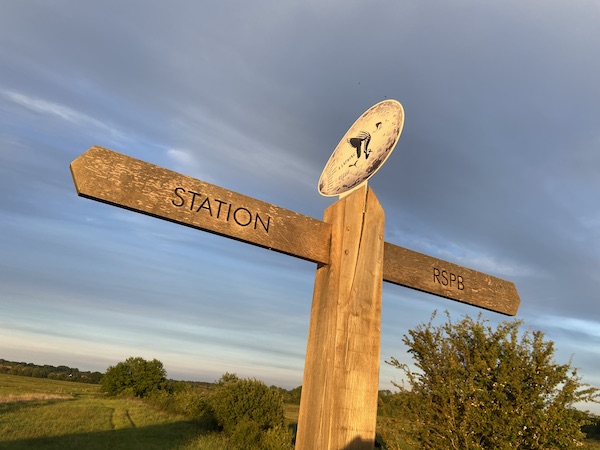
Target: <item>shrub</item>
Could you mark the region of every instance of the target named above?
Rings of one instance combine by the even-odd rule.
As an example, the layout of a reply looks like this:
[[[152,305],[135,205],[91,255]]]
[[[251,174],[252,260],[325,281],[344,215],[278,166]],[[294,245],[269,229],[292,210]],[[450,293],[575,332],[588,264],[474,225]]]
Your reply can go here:
[[[108,368],[101,381],[101,390],[111,395],[129,395],[139,397],[146,397],[156,391],[165,389],[167,385],[166,372],[161,362],[155,359],[151,361],[147,361],[140,357],[131,357],[126,360]]]
[[[410,337],[405,336],[404,341],[409,347],[419,371],[413,372],[393,358],[391,364],[405,371],[411,390],[398,386],[408,399],[408,413],[418,430],[418,436],[424,448],[498,449],[513,448],[543,449],[550,448],[575,448],[584,436],[579,429],[585,422],[584,417],[573,406],[579,401],[594,401],[598,396],[598,390],[585,385],[570,364],[559,364],[553,361],[554,348],[552,341],[545,341],[542,333],[538,331],[519,333],[520,321],[503,322],[495,330],[485,324],[481,317],[476,321],[467,316],[459,323],[452,323],[449,317],[447,323],[437,327],[431,324],[435,315],[429,323],[409,331]]]
[[[293,448],[292,442],[294,438],[294,433],[289,429],[287,429],[282,426],[276,426],[278,427],[271,428],[262,434],[261,439],[262,450],[292,450]]]
[[[255,379],[240,379],[234,374],[225,374],[218,382],[216,387],[210,395],[209,403],[217,423],[230,438],[231,444],[241,449],[262,448],[275,450],[276,449],[290,448],[291,442],[291,433],[286,433],[284,429],[284,406],[282,394],[276,389],[267,387],[263,382]],[[288,441],[280,446],[279,441],[284,442]]]

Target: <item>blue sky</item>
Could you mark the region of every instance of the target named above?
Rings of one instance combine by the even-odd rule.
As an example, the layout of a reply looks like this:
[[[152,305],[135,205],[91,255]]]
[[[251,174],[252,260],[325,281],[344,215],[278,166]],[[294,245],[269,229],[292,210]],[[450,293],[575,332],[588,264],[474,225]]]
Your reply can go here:
[[[600,5],[597,1],[415,2],[370,1],[318,2],[200,2],[25,0],[2,3],[0,25],[0,358],[102,370],[130,356],[161,359],[171,378],[214,381],[226,370],[285,387],[301,385],[315,264],[77,197],[68,164],[92,145],[99,145],[318,219],[334,199],[321,197],[316,190],[321,171],[339,140],[360,114],[379,101],[392,97],[403,104],[407,118],[400,141],[384,167],[368,182],[386,211],[386,241],[513,281],[523,301],[517,317],[555,342],[557,362],[572,362],[586,382],[600,387],[600,86],[600,26]],[[448,310],[454,319],[480,313],[478,309],[385,283],[383,292],[382,361],[393,357],[410,361],[401,337],[436,311]],[[380,387],[388,389],[401,373],[382,363]],[[482,316],[494,324],[507,318],[484,310]]]

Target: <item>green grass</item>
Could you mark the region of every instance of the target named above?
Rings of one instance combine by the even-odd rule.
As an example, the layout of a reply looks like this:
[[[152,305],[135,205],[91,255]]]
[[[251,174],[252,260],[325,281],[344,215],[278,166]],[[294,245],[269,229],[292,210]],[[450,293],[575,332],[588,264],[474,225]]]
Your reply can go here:
[[[12,450],[38,448],[51,449],[205,449],[209,450],[223,448],[223,439],[220,435],[207,433],[194,422],[160,410],[140,400],[107,398],[99,392],[99,386],[79,383],[22,377],[0,374],[0,449]]]
[[[585,449],[600,450],[600,441],[593,439],[586,439],[582,448]]]
[[[299,405],[291,404],[285,404],[284,414],[287,424],[297,424],[299,412]]]
[[[99,393],[99,385],[80,383],[38,378],[33,378],[4,374],[0,374],[0,402],[12,395],[36,395],[49,394],[67,396],[73,396],[95,394]]]

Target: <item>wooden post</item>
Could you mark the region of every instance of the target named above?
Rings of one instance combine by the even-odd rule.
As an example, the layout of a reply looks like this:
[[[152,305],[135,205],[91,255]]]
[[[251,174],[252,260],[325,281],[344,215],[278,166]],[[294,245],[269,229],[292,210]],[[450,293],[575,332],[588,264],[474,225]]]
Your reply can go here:
[[[374,193],[363,186],[325,210],[324,220],[332,225],[330,264],[318,266],[315,282],[296,442],[296,450],[312,450],[374,449],[378,393],[380,349],[381,305],[384,247],[384,212]]]
[[[374,447],[377,411],[380,347],[381,301],[382,280],[505,314],[516,315],[520,300],[514,284],[461,266],[384,242],[384,212],[375,195],[363,185],[328,208],[323,222],[299,214],[168,170],[100,147],[93,147],[70,164],[78,195],[295,256],[318,264],[312,306],[296,445],[299,450],[335,450],[370,449]]]

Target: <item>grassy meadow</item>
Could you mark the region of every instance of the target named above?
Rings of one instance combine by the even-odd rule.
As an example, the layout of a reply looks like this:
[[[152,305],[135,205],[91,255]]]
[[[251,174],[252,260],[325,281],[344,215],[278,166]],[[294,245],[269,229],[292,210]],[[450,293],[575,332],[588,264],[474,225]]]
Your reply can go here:
[[[217,433],[204,432],[197,423],[162,411],[139,399],[109,398],[99,392],[99,385],[0,374],[0,449],[12,450],[37,448],[56,449],[224,449],[223,438]]]
[[[227,440],[222,434],[206,430],[196,421],[161,410],[150,402],[138,399],[108,397],[98,391],[100,385],[0,374],[0,449],[15,450],[36,448],[47,449],[144,449],[219,450],[227,448]],[[378,420],[378,434],[390,449],[410,450],[419,448],[415,443],[410,441],[405,431],[411,424],[402,422],[401,418],[380,416]],[[298,405],[287,404],[285,414],[288,425],[295,425],[298,415]],[[587,440],[583,449],[600,449],[600,441]]]

